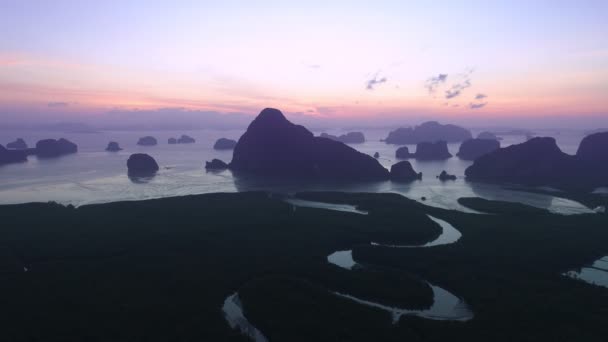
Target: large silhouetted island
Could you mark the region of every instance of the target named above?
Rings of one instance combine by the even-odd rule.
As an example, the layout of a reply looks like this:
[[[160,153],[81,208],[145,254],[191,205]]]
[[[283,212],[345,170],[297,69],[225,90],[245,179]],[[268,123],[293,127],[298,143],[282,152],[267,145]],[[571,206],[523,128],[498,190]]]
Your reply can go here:
[[[463,142],[460,147],[457,155],[460,159],[467,160],[475,160],[483,155],[484,155],[500,148],[500,144],[498,140],[486,138],[479,138],[475,139],[470,139]]]
[[[242,136],[235,147],[230,167],[232,171],[262,176],[281,177],[306,179],[345,180],[383,180],[389,178],[389,173],[377,160],[342,143],[324,138],[316,137],[303,126],[296,125],[287,120],[279,110],[271,108],[266,108],[256,117]]]
[[[484,181],[513,183],[536,186],[551,186],[569,189],[590,189],[608,185],[608,155],[606,151],[608,147],[608,132],[589,135],[582,140],[575,156],[569,155],[559,149],[554,138],[546,137],[533,138],[523,143],[496,150],[477,159],[473,165],[468,168],[465,173],[468,179]]]
[[[470,131],[464,128],[452,124],[443,125],[435,121],[429,121],[413,128],[398,128],[397,130],[391,131],[385,141],[388,144],[395,144],[399,145],[412,144],[416,144],[422,142],[433,142],[441,140],[449,143],[452,142],[460,142],[472,138],[472,135]]]

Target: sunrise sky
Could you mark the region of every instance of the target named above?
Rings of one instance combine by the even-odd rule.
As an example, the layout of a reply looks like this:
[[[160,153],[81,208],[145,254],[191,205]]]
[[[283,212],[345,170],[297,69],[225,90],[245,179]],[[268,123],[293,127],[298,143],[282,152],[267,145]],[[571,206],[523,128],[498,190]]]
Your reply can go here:
[[[0,121],[85,119],[106,113],[177,108],[188,111],[253,114],[270,105],[292,114],[326,118],[389,118],[432,117],[441,119],[478,118],[558,117],[607,119],[608,111],[608,1],[300,1],[55,1],[0,0]]]

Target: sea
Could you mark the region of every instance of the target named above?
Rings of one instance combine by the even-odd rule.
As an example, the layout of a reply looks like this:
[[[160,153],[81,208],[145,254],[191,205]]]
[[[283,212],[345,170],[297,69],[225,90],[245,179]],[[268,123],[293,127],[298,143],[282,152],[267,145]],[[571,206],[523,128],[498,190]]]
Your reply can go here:
[[[238,140],[245,130],[226,130],[204,129],[198,130],[66,132],[34,130],[22,131],[0,131],[0,145],[22,137],[31,147],[40,139],[63,137],[77,144],[79,148],[78,153],[51,159],[39,159],[35,156],[30,156],[27,162],[0,166],[0,204],[53,201],[78,206],[97,203],[140,200],[176,196],[221,192],[233,192],[261,190],[288,194],[304,191],[390,192],[399,194],[432,206],[463,211],[471,211],[457,203],[457,198],[474,196],[494,200],[502,200],[527,204],[564,214],[574,214],[591,212],[591,208],[560,196],[560,191],[553,189],[543,189],[553,191],[553,195],[535,194],[522,189],[514,190],[512,186],[470,182],[464,179],[465,170],[472,162],[459,159],[456,155],[460,144],[449,144],[449,150],[455,156],[444,161],[422,161],[410,160],[415,170],[423,173],[423,180],[405,184],[388,181],[349,183],[303,183],[253,179],[234,176],[229,170],[218,172],[207,172],[204,168],[204,162],[216,158],[229,162],[232,158],[232,151],[213,150],[213,143],[222,137]],[[382,142],[391,129],[365,129],[366,143],[349,145],[361,152],[372,155],[376,152],[380,153],[379,162],[388,169],[396,162],[395,153],[398,146]],[[157,160],[160,170],[155,177],[143,180],[132,180],[127,175],[126,161],[132,153],[147,153]],[[564,153],[574,154],[586,132],[573,130],[548,130],[534,132],[539,136],[553,136]],[[168,138],[180,136],[186,134],[196,139],[196,143],[171,145],[167,143]],[[503,135],[501,142],[502,147],[523,142],[527,139],[522,135]],[[139,138],[148,135],[156,137],[159,143],[155,146],[140,146],[136,144]],[[443,170],[458,176],[457,180],[443,182],[435,177]],[[105,152],[108,141],[117,141],[124,150],[118,152]],[[321,133],[339,134],[346,133],[339,130],[313,131],[317,135]],[[411,151],[415,151],[415,145],[407,145]],[[480,132],[473,130],[474,135]]]

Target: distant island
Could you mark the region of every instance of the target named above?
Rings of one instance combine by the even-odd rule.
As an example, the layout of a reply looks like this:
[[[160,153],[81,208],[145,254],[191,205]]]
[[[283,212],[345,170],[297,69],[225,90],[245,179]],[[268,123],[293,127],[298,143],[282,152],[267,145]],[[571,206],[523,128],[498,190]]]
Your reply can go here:
[[[213,148],[216,150],[230,150],[234,149],[237,144],[237,141],[231,139],[223,138],[219,138],[214,144]]]
[[[25,141],[21,138],[19,138],[14,141],[7,144],[6,147],[6,148],[11,149],[27,149],[28,147],[28,146]]]
[[[62,138],[57,140],[53,139],[48,139],[42,140],[37,142],[34,153],[40,158],[49,158],[58,157],[63,155],[76,153],[78,149],[77,145],[66,139]]]
[[[408,148],[405,146],[399,148],[396,152],[396,158],[401,159],[405,159],[414,158],[418,160],[423,160],[427,161],[436,160],[443,160],[451,158],[452,156],[448,149],[446,141],[437,141],[435,142],[422,142],[417,144],[416,151],[415,153],[410,153]]]
[[[327,138],[333,140],[342,142],[348,144],[353,144],[364,143],[365,141],[365,137],[363,133],[361,132],[348,132],[348,133],[337,136],[325,133],[321,133],[320,137]]]
[[[581,141],[577,152],[574,156],[566,154],[559,149],[554,138],[546,137],[537,137],[520,144],[510,146],[496,150],[480,157],[465,172],[467,179],[471,180],[514,183],[533,186],[551,186],[560,188],[579,189],[590,189],[608,185],[608,152],[608,132],[589,135]]]
[[[157,139],[151,136],[146,136],[141,138],[140,138],[137,143],[137,145],[144,146],[153,146],[157,145]]]
[[[429,121],[413,128],[399,128],[391,132],[384,141],[388,144],[404,145],[407,144],[417,144],[423,142],[427,142],[444,141],[449,143],[454,142],[460,142],[472,138],[472,135],[470,131],[464,128],[454,125],[449,124],[445,125],[439,123],[435,121]]]
[[[168,144],[186,144],[195,143],[196,141],[195,139],[187,135],[183,135],[179,138],[173,138],[173,137],[168,139]]]

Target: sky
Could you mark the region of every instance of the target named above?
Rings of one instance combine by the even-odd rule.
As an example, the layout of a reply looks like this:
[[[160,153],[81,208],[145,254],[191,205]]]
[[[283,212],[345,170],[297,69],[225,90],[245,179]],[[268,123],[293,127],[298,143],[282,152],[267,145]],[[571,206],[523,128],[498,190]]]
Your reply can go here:
[[[428,119],[489,125],[496,124],[534,123],[544,125],[608,126],[608,1],[517,1],[326,1],[154,1],[0,0],[0,123],[113,120],[131,122],[152,117],[162,120],[194,120],[207,116],[209,120],[256,114],[264,107],[277,107],[292,117],[333,122],[387,123],[392,122],[415,123]]]

